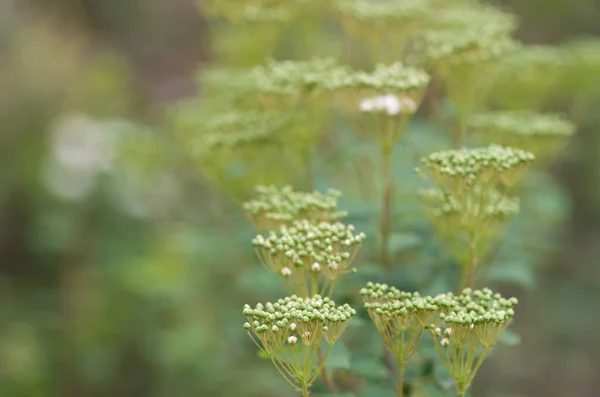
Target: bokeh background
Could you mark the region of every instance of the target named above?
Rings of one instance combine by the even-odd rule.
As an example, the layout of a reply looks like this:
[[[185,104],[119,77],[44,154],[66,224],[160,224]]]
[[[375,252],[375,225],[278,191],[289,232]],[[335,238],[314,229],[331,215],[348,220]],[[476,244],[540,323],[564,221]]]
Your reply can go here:
[[[169,137],[168,117],[175,102],[198,96],[198,70],[214,61],[214,37],[193,0],[0,0],[0,397],[58,396],[63,397],[112,396],[144,397],[241,396],[291,396],[268,364],[260,361],[242,331],[241,306],[278,295],[277,282],[262,274],[247,241],[253,236],[238,206],[228,195],[206,183]],[[473,395],[497,397],[510,396],[600,396],[600,112],[600,87],[591,87],[592,96],[573,110],[579,132],[552,168],[550,181],[545,180],[535,205],[558,219],[525,258],[513,259],[507,270],[494,276],[521,300],[514,328],[522,339],[517,347],[504,347],[484,365]],[[518,37],[526,43],[552,44],[587,35],[600,35],[600,8],[595,0],[508,0],[495,3],[510,7],[522,19]],[[566,94],[559,105],[572,111],[572,99]],[[361,212],[357,203],[346,202],[346,210]],[[400,244],[419,246],[407,237]],[[336,183],[321,180],[320,188]],[[117,140],[121,155],[114,154]]]

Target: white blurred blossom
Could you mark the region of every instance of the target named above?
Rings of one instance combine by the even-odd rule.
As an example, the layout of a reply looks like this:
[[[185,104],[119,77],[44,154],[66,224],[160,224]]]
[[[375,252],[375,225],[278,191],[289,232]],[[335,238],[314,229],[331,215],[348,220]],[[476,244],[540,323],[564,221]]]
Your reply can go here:
[[[395,95],[389,94],[387,95],[362,99],[359,107],[362,112],[371,113],[385,113],[390,116],[394,116],[403,113],[407,113],[411,114],[415,112],[417,108],[415,101],[411,97],[403,96],[399,97]]]

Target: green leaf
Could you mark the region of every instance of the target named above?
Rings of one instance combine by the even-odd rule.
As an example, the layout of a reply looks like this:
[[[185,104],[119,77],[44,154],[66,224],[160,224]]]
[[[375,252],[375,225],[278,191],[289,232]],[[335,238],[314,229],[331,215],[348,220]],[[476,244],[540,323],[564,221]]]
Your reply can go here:
[[[501,282],[515,284],[523,287],[524,288],[531,288],[535,286],[536,282],[532,267],[525,263],[519,261],[515,262],[511,261],[512,262],[499,262],[494,264],[489,271],[487,276],[488,282]]]
[[[360,397],[396,397],[398,393],[397,389],[387,388],[379,386],[368,386],[361,392]]]
[[[501,335],[500,340],[500,342],[505,345],[510,346],[515,346],[521,343],[521,337],[517,333],[510,331],[506,331]]]
[[[390,236],[390,251],[394,254],[398,254],[408,250],[410,250],[420,246],[422,242],[422,240],[420,236],[414,233],[395,233]]]
[[[383,379],[387,377],[387,369],[385,365],[379,357],[353,357],[351,362],[350,371],[365,378],[377,380]]]
[[[356,397],[356,395],[352,393],[343,393],[341,394],[327,394],[321,396],[323,397]]]
[[[346,369],[350,368],[350,353],[342,342],[337,342],[333,347],[326,362],[325,366],[328,370],[341,369]]]

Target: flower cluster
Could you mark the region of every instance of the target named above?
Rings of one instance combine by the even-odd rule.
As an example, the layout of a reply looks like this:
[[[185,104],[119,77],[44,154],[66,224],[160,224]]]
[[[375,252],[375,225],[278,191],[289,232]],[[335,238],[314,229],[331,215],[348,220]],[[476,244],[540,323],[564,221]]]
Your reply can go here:
[[[538,160],[542,158],[551,157],[564,146],[567,139],[575,133],[576,126],[571,122],[557,114],[544,114],[522,111],[508,112],[496,111],[473,115],[469,120],[469,128],[478,138],[493,140],[502,144],[521,148],[534,154]]]
[[[337,307],[333,300],[317,295],[311,298],[301,298],[294,295],[280,300],[274,303],[258,304],[253,308],[249,305],[244,306],[243,313],[247,320],[244,327],[254,342],[271,360],[284,377],[296,390],[307,389],[319,375],[334,344],[340,337],[357,311],[346,304]],[[317,364],[318,355],[323,340],[329,345],[324,359]]]
[[[286,186],[280,189],[274,186],[256,186],[258,197],[244,203],[243,208],[249,218],[259,230],[270,229],[277,229],[282,225],[291,225],[294,220],[307,220],[313,223],[330,222],[335,222],[346,216],[346,212],[336,211],[338,200],[341,195],[339,191],[329,189],[325,194],[315,191],[310,193],[294,191],[291,186]]]
[[[442,186],[447,186],[452,192],[458,194],[465,186],[473,186],[478,183],[485,187],[493,187],[499,184],[510,186],[516,183],[520,178],[526,166],[532,162],[535,157],[532,153],[519,149],[494,145],[482,148],[470,149],[449,150],[434,153],[421,159],[421,167],[416,170],[425,176],[429,177]]]
[[[268,61],[266,65],[256,67],[252,72],[252,79],[256,87],[256,91],[266,94],[281,95],[297,97],[333,88],[330,81],[339,81],[340,77],[343,80],[348,77],[350,73],[349,69],[338,64],[336,60],[332,58],[314,58],[307,61],[278,61],[272,60]]]
[[[385,346],[395,357],[401,366],[407,363],[414,353],[425,329],[429,326],[439,308],[437,304],[437,298],[427,297],[421,297],[417,292],[413,293],[403,292],[394,287],[383,284],[369,282],[366,287],[361,289],[360,293],[364,301],[364,306],[384,340]]]
[[[502,58],[489,95],[490,102],[499,108],[519,110],[540,108],[548,101],[562,82],[562,77],[565,72],[569,57],[565,49],[553,46],[531,45],[524,45]]]
[[[444,296],[438,297],[440,312],[437,323],[432,323],[429,329],[436,343],[436,348],[445,366],[453,378],[457,389],[461,395],[468,388],[487,355],[509,325],[515,313],[513,308],[518,302],[516,298],[505,299],[500,294],[494,293],[490,289],[472,290],[467,288],[458,296],[449,293]]]
[[[442,4],[436,6],[438,11],[429,13],[427,20],[427,28],[434,30],[450,30],[463,31],[467,29],[475,29],[483,31],[488,34],[507,35],[513,32],[517,29],[518,25],[515,15],[499,8],[488,4],[476,2],[457,3],[445,6]]]
[[[258,235],[252,242],[261,261],[268,269],[278,274],[284,279],[291,290],[303,296],[309,296],[318,293],[330,295],[338,278],[343,274],[354,270],[348,268],[365,238],[365,233],[354,234],[354,225],[347,226],[338,222],[333,224],[325,222],[317,224],[304,220],[293,222],[291,226],[282,226],[279,233],[271,232],[268,236]],[[323,283],[319,285],[322,277]]]
[[[502,56],[515,50],[519,45],[509,37],[502,35],[498,35],[496,31],[489,32],[484,29],[473,29],[463,30],[435,30],[424,33],[423,40],[424,51],[430,62],[439,67],[454,66],[463,67],[496,60]],[[452,76],[442,76],[449,78]]]
[[[381,93],[390,93],[395,94],[419,91],[427,87],[430,81],[430,77],[427,72],[421,69],[403,65],[402,63],[397,62],[389,65],[377,65],[375,69],[371,72],[367,72],[361,71],[356,73],[350,83],[353,88],[362,89],[369,91]]]
[[[406,1],[402,0],[397,0],[381,2],[375,2],[364,0],[341,0],[337,2],[338,9],[343,18],[353,20],[365,24],[373,24],[373,28],[382,28],[383,22],[402,24],[411,19],[418,17],[423,17],[429,10],[429,5],[427,1],[413,0]]]

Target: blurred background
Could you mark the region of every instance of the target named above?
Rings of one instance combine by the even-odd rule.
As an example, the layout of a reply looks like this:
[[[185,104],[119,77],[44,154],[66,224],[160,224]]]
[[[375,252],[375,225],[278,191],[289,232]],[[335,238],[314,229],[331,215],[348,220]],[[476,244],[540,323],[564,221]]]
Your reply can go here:
[[[236,202],[207,183],[175,144],[165,123],[175,102],[198,96],[198,70],[214,61],[214,38],[193,0],[0,0],[0,397],[58,396],[63,397],[112,396],[142,397],[241,396],[291,396],[269,364],[261,362],[242,331],[241,306],[279,295],[278,282],[262,272],[248,243],[253,234]],[[513,260],[505,272],[497,272],[494,280],[521,300],[514,327],[521,338],[519,347],[504,347],[484,365],[472,395],[482,396],[600,396],[600,127],[600,87],[596,86],[581,104],[565,93],[556,106],[569,110],[578,125],[578,132],[544,181],[534,205],[544,217],[553,217],[551,233],[539,233],[534,252]],[[600,8],[596,0],[510,0],[494,2],[512,9],[522,21],[517,37],[527,43],[554,44],[589,35],[600,35]],[[424,247],[406,238],[402,243],[417,252]],[[362,207],[347,200],[345,209],[358,214]],[[320,189],[336,183],[322,179]],[[353,372],[352,363],[340,369]]]

